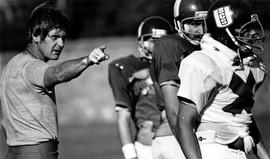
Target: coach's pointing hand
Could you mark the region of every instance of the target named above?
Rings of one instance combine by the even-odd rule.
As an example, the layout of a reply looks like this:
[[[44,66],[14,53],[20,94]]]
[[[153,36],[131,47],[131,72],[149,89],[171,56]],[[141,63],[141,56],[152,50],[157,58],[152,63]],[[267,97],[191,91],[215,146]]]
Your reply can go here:
[[[104,51],[106,47],[103,45],[101,46],[100,46],[96,48],[90,53],[88,57],[89,61],[93,62],[95,64],[99,64],[101,62],[109,59],[109,55],[105,54]]]

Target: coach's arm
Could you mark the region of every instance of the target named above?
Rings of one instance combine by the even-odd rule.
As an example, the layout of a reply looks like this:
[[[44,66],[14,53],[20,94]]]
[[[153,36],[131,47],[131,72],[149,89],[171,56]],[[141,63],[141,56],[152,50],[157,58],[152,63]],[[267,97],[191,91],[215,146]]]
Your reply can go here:
[[[60,83],[69,81],[79,76],[85,69],[94,64],[98,64],[103,61],[108,59],[108,54],[107,56],[104,52],[105,46],[100,46],[92,51],[88,56],[82,57],[77,59],[69,60],[53,66],[48,67],[46,71],[43,79],[45,87],[48,88],[52,87]]]

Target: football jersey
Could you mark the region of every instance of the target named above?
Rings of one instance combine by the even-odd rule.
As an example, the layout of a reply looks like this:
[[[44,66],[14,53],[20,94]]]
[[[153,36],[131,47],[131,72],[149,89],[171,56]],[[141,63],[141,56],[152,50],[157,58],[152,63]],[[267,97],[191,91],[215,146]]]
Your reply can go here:
[[[259,58],[248,57],[243,59],[243,67],[238,66],[240,65],[233,66],[235,60],[237,56],[237,53],[215,40],[208,35],[205,35],[201,43],[202,51],[196,51],[184,59],[183,59],[180,67],[179,76],[181,80],[181,84],[178,92],[178,96],[188,99],[194,103],[199,114],[200,114],[200,123],[219,123],[220,127],[216,125],[211,128],[215,129],[220,137],[221,142],[230,142],[234,140],[242,134],[248,132],[248,128],[252,121],[252,115],[251,110],[254,103],[254,95],[264,80],[266,74],[264,65]]]
[[[114,96],[116,107],[116,111],[122,108],[127,109],[131,112],[131,116],[133,120],[137,126],[142,122],[146,120],[151,120],[154,124],[154,128],[158,127],[160,123],[160,112],[157,105],[157,99],[154,86],[149,74],[149,62],[144,58],[139,58],[131,55],[126,57],[120,58],[113,61],[109,64],[109,82]]]
[[[195,50],[199,49],[197,46],[193,45],[186,40],[177,35],[168,35],[158,39],[155,43],[155,45],[153,53],[153,57],[152,62],[150,67],[153,71],[153,80],[158,82],[159,85],[162,85],[162,83],[168,81],[173,80],[179,83],[179,80],[178,75],[180,63],[183,58],[184,57],[188,55]]]
[[[178,75],[180,63],[183,58],[188,55],[195,50],[197,50],[200,48],[197,46],[193,45],[186,40],[182,38],[178,35],[168,35],[160,38],[155,41],[155,45],[153,53],[153,56],[151,64],[150,69],[151,76],[154,82],[161,86],[165,84],[170,81],[174,81],[179,84],[180,82]]]

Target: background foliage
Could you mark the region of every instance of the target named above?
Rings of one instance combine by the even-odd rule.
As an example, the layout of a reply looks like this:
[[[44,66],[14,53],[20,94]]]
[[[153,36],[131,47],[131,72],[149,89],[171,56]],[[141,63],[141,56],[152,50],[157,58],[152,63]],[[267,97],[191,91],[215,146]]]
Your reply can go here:
[[[110,55],[110,59],[99,65],[88,68],[81,76],[69,82],[61,84],[56,86],[56,93],[58,109],[60,129],[60,154],[59,159],[123,159],[118,138],[116,126],[116,114],[114,111],[114,102],[111,90],[108,81],[108,63],[117,58],[131,54],[138,55],[136,37],[132,36],[126,37],[117,37],[87,38],[83,38],[75,40],[68,40],[60,58],[60,62],[85,55],[91,50],[99,45],[103,44],[107,45],[106,52]],[[270,115],[270,101],[269,96],[270,90],[269,75],[257,94],[254,109],[253,109],[255,118],[268,147],[270,146],[270,131],[269,127]],[[6,146],[3,134],[0,127],[0,159],[2,158],[6,151]],[[266,53],[270,51],[270,42],[267,38],[264,57],[269,71],[270,55]],[[8,60],[18,52],[9,51],[2,53],[3,65]],[[249,159],[255,159],[252,155]]]
[[[56,91],[59,114],[60,130],[60,159],[103,159],[107,158],[114,159],[118,159],[123,158],[120,148],[115,121],[116,117],[114,111],[114,103],[111,90],[108,83],[107,71],[108,63],[116,58],[131,54],[138,55],[136,38],[137,28],[140,22],[145,18],[152,15],[157,15],[162,16],[173,22],[172,7],[175,0],[59,0],[53,1],[69,18],[71,22],[71,31],[62,54],[59,62],[86,55],[94,48],[102,44],[107,46],[106,52],[111,56],[110,60],[105,62],[98,66],[94,66],[85,71],[80,77],[69,82],[57,86]],[[25,47],[26,43],[26,23],[32,9],[45,0],[0,0],[0,74],[4,64],[13,56]],[[269,75],[256,97],[256,101],[254,109],[255,118],[258,119],[258,125],[265,140],[266,146],[270,146],[269,126],[270,114],[270,101],[269,96],[270,90]],[[268,20],[270,11],[270,1],[266,0],[251,0],[255,9],[261,14],[264,27],[269,28],[269,24]],[[265,46],[264,58],[269,71],[270,59],[270,41],[268,36]],[[0,159],[4,158],[6,150],[6,146],[3,133],[0,127]]]
[[[99,0],[51,0],[51,2],[65,13],[70,18],[71,26],[69,36],[70,39],[77,39],[83,37],[112,36],[119,36],[136,35],[138,26],[141,21],[147,17],[157,15],[167,18],[173,25],[173,8],[174,0]],[[24,48],[26,44],[26,24],[32,9],[39,4],[46,0],[0,0],[0,50],[19,50]],[[259,14],[264,23],[263,23],[265,27],[269,27],[269,22],[267,19],[270,14],[269,5],[270,7],[270,1],[266,0],[248,0]]]
[[[69,17],[71,24],[69,38],[74,39],[85,37],[108,36],[118,36],[135,35],[137,32],[137,28],[140,22],[145,18],[149,16],[156,15],[163,16],[172,22],[172,16],[173,0],[136,0],[132,1],[128,0],[56,0],[50,2],[54,3],[59,8]],[[14,50],[23,49],[26,44],[26,23],[33,8],[45,0],[0,0],[0,50]]]

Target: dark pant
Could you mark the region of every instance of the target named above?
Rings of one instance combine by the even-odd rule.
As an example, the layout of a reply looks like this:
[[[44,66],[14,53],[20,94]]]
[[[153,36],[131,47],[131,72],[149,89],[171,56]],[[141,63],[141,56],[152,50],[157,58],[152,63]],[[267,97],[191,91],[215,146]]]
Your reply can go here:
[[[7,159],[57,159],[58,155],[58,143],[60,143],[56,140],[50,140],[48,141],[39,143],[41,144],[32,145],[14,146],[9,146],[8,148],[8,152],[6,158]]]

